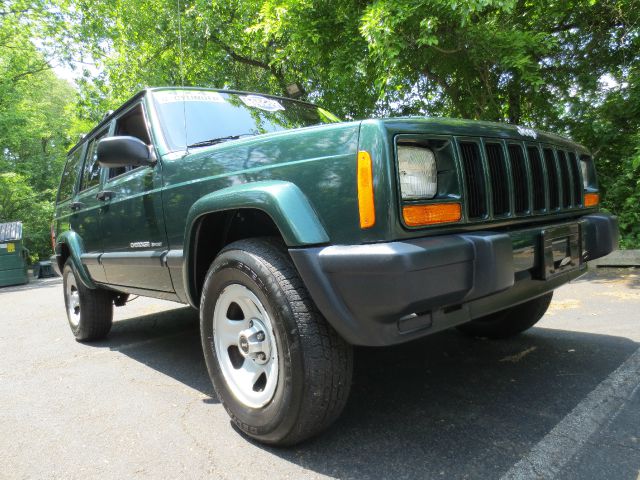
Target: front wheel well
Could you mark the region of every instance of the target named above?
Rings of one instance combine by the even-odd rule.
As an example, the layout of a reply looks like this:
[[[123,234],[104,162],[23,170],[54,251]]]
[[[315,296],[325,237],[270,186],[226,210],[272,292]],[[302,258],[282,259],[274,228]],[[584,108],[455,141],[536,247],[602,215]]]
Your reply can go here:
[[[238,240],[265,236],[282,238],[280,231],[271,217],[263,211],[255,209],[237,209],[207,214],[200,218],[195,227],[195,232],[191,241],[191,258],[189,262],[189,281],[192,300],[197,304],[200,300],[200,296],[207,272],[211,264],[221,250],[227,245]]]

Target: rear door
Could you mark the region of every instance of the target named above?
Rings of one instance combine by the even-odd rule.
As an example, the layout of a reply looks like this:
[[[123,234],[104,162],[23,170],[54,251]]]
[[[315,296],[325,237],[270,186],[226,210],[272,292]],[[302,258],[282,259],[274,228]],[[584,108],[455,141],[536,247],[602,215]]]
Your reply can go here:
[[[100,263],[100,256],[103,252],[102,231],[102,213],[103,203],[95,197],[100,190],[101,168],[97,161],[97,142],[108,134],[108,126],[93,135],[88,141],[77,194],[73,198],[68,207],[72,213],[69,218],[69,222],[71,229],[78,233],[82,240],[84,252],[81,257],[83,263],[94,281],[105,283],[106,277],[104,269]]]
[[[68,155],[62,175],[56,200],[56,206],[54,224],[54,234],[58,236],[70,230],[70,219],[76,208],[74,201],[75,193],[79,178],[81,175],[82,164],[86,149],[86,143],[82,143],[71,152]]]
[[[161,195],[162,178],[160,164],[150,167],[105,169],[105,181],[100,194],[103,199],[103,211],[102,220],[104,239],[104,253],[101,258],[109,284],[165,292],[174,292],[168,269],[165,263],[165,256],[168,252]],[[138,138],[151,147],[151,143],[146,114],[142,103],[137,103],[116,118],[114,136],[132,136]]]

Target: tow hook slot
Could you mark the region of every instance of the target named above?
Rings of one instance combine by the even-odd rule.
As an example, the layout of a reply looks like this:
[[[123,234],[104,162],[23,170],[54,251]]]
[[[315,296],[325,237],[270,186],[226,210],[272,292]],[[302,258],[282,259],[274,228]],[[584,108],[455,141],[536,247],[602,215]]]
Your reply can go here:
[[[407,333],[412,332],[423,329],[430,328],[433,323],[431,312],[425,312],[423,313],[412,313],[408,315],[401,317],[398,321],[398,331],[401,333]]]

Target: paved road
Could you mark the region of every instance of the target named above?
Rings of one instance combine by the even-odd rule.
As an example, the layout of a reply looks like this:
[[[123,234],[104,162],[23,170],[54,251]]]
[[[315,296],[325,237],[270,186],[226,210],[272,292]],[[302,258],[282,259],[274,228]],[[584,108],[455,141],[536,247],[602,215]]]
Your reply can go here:
[[[511,478],[640,479],[640,270],[600,270],[560,289],[540,326],[515,339],[498,342],[465,338],[451,330],[402,347],[357,350],[352,396],[340,421],[322,437],[292,449],[268,448],[248,441],[232,428],[209,383],[199,345],[197,316],[193,310],[171,303],[140,298],[117,310],[115,325],[108,341],[87,345],[75,342],[66,323],[59,279],[0,289],[0,478],[222,478],[237,479],[338,477],[343,478]]]

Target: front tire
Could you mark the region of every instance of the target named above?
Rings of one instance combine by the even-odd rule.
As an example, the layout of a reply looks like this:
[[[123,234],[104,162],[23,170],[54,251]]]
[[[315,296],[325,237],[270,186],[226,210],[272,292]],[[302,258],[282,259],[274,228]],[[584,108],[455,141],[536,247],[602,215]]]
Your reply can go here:
[[[286,251],[278,241],[267,239],[249,239],[232,243],[221,252],[210,267],[203,288],[200,309],[202,346],[209,374],[219,399],[238,428],[248,435],[262,442],[275,445],[292,445],[318,433],[330,425],[340,414],[347,400],[351,382],[353,359],[352,347],[341,338],[316,309]]]
[[[79,341],[86,342],[100,340],[106,337],[111,329],[113,316],[113,293],[103,289],[90,289],[84,286],[78,279],[71,260],[67,260],[63,270],[63,284],[65,304],[68,321],[75,338]]]
[[[511,337],[519,334],[535,325],[545,315],[553,296],[553,291],[544,295],[514,306],[459,326],[458,329],[467,335],[495,339],[502,339]]]

